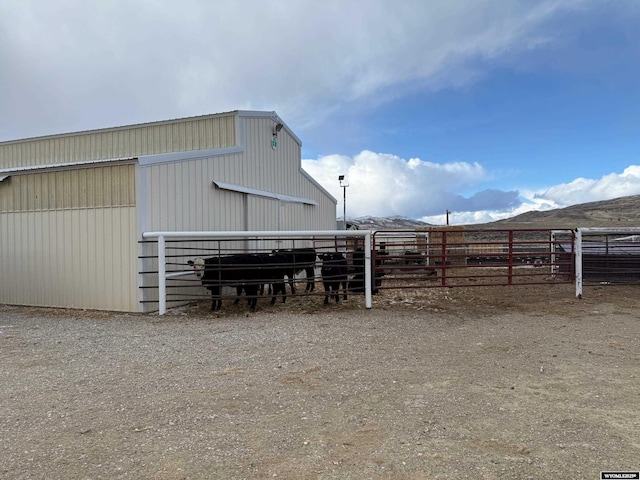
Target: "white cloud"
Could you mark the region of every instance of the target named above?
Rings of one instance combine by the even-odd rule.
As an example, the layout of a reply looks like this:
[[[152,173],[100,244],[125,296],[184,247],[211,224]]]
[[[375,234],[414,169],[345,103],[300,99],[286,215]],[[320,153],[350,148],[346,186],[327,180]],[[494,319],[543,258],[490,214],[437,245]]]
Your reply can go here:
[[[633,165],[626,168],[621,174],[611,173],[599,179],[594,179],[578,178],[569,183],[553,186],[541,192],[535,194],[534,199],[549,201],[559,205],[569,205],[579,203],[584,203],[594,201],[611,199],[624,196],[633,195],[640,193],[640,165]]]
[[[482,182],[490,175],[481,164],[468,162],[436,163],[415,159],[406,160],[394,155],[364,151],[353,157],[338,155],[323,156],[315,160],[304,159],[302,163],[303,167],[338,200],[338,216],[342,216],[343,192],[338,181],[338,175],[344,175],[350,184],[347,190],[347,217],[401,215],[435,224],[444,224],[447,210],[451,211],[449,220],[451,224],[468,224],[489,222],[507,218],[529,211],[560,208],[575,204],[640,194],[640,165],[629,166],[620,174],[612,173],[599,179],[579,178],[569,183],[552,186],[540,191],[523,190],[519,191],[504,191],[493,189],[481,189]],[[462,190],[475,192],[467,197],[454,193]]]
[[[489,208],[496,209],[514,204],[515,192],[503,192],[492,190],[485,190],[466,199],[455,192],[476,186],[486,178],[486,174],[481,164],[464,162],[438,163],[429,162],[414,158],[407,161],[394,155],[364,151],[353,157],[334,155],[322,157],[316,160],[303,160],[302,167],[337,198],[342,206],[343,193],[338,181],[338,175],[344,175],[349,184],[347,191],[347,216],[352,217],[367,215],[403,215],[416,218],[450,210]]]
[[[11,107],[12,115],[0,118],[0,133],[5,139],[239,109],[275,110],[299,129],[321,121],[334,111],[354,101],[383,102],[416,88],[438,88],[472,82],[480,73],[465,62],[475,59],[491,58],[536,47],[548,40],[541,26],[560,11],[574,8],[584,2],[549,0],[535,2],[507,0],[449,1],[444,4],[414,0],[391,2],[384,0],[331,0],[323,2],[229,0],[139,1],[88,2],[80,0],[12,0],[0,3],[0,62],[4,67],[0,82],[0,104]]]

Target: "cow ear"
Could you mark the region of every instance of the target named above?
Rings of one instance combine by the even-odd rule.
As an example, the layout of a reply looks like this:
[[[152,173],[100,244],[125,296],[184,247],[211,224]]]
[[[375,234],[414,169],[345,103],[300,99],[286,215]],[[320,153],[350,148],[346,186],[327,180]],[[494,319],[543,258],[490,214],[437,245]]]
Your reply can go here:
[[[193,266],[194,264],[195,263],[191,260],[190,259],[187,263],[188,265]]]

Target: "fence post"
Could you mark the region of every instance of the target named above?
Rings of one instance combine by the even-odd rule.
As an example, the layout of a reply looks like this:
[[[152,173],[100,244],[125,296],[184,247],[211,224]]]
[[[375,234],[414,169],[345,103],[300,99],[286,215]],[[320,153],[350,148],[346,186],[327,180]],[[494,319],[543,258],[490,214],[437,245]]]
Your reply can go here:
[[[364,261],[365,289],[365,305],[367,309],[372,309],[372,274],[373,270],[371,265],[372,261],[371,252],[372,248],[371,235],[370,231],[365,235],[364,242]]]
[[[158,280],[159,302],[159,315],[163,315],[166,314],[166,252],[165,237],[161,234],[158,238]]]
[[[582,231],[581,227],[576,229],[575,244],[574,250],[575,252],[575,273],[576,293],[576,297],[581,300],[582,296],[583,276],[582,253]]]

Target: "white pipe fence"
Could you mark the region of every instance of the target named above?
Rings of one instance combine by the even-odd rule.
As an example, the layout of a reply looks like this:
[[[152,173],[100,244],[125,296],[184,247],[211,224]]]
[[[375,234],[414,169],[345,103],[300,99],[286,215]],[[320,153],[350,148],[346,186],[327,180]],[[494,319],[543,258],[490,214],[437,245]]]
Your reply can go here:
[[[575,247],[575,274],[576,296],[578,299],[582,298],[583,276],[583,247],[582,242],[584,234],[591,235],[635,235],[640,234],[640,228],[636,227],[621,227],[617,228],[595,227],[587,228],[576,228]]]
[[[372,245],[371,238],[372,232],[368,230],[331,230],[327,231],[229,231],[225,232],[215,231],[180,232],[172,231],[146,232],[142,234],[143,239],[157,239],[158,245],[158,279],[159,301],[159,315],[165,315],[167,310],[166,279],[182,275],[182,273],[166,273],[166,240],[183,239],[207,239],[211,240],[230,239],[246,239],[259,240],[268,238],[307,239],[318,239],[360,237],[364,239],[364,265],[365,287],[365,305],[368,310],[372,307],[372,282],[371,251]]]

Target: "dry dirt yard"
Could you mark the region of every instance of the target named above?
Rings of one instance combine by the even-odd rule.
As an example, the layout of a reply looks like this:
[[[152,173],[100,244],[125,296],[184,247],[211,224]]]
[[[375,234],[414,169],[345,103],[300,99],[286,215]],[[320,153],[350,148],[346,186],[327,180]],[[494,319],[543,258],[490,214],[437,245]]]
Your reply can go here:
[[[293,298],[285,305],[270,306],[261,299],[257,313],[226,305],[224,313],[209,313],[208,302],[171,311],[163,316],[0,306],[0,477],[10,479],[512,479],[599,479],[601,470],[640,470],[639,350],[639,286],[586,286],[583,299],[575,299],[573,285],[385,291],[374,299],[374,308],[366,311],[362,296],[324,307],[320,297]]]

